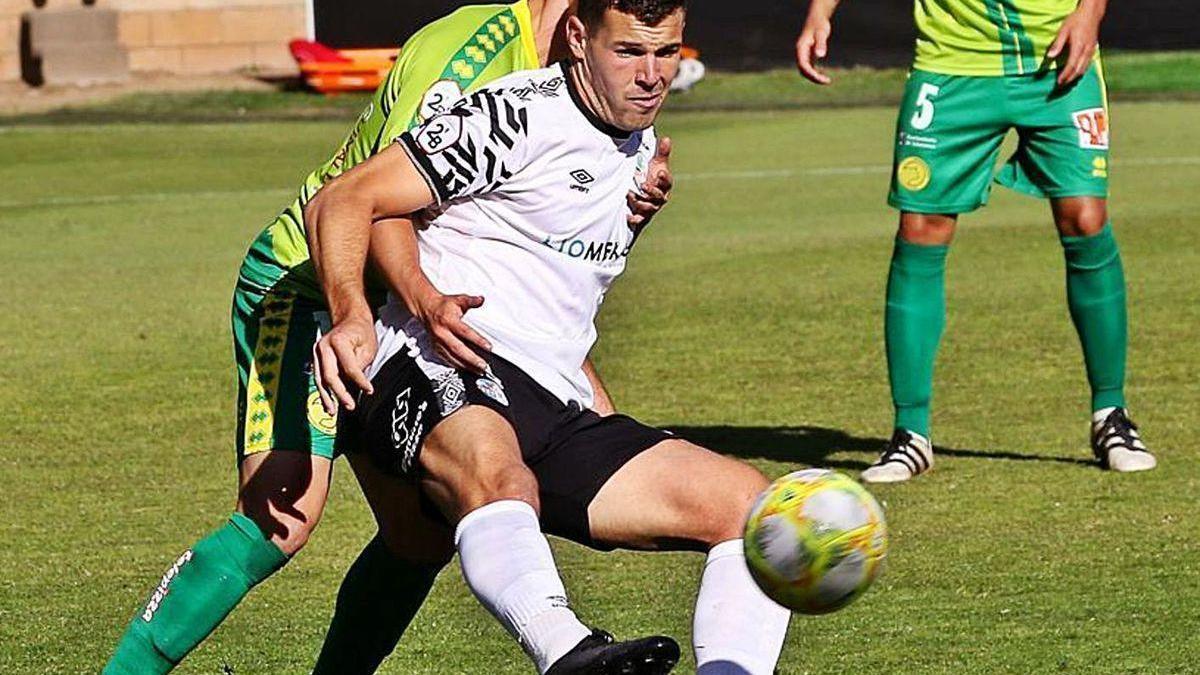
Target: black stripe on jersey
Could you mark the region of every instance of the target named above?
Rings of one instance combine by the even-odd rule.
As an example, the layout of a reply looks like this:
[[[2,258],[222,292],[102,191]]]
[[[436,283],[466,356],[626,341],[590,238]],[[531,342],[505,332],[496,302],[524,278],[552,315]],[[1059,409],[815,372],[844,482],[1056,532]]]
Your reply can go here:
[[[475,174],[462,164],[459,159],[456,159],[454,155],[458,153],[452,152],[459,147],[457,145],[452,146],[442,153],[442,157],[449,166],[453,174],[466,183],[469,183]],[[458,191],[451,189],[452,194]]]
[[[496,171],[499,165],[495,154],[491,148],[485,147],[483,153],[486,163],[484,175],[488,182],[493,182],[496,178]]]
[[[396,141],[405,151],[429,186],[438,204],[448,201],[453,193],[447,183],[447,177],[439,174],[428,158],[418,145],[412,135],[408,132],[404,132]]]
[[[478,170],[477,149],[473,140],[468,134],[464,134],[460,142],[453,145],[446,150],[447,155],[457,155],[460,161],[470,169],[470,172],[473,176]]]
[[[486,107],[486,111],[488,115],[490,126],[489,138],[504,144],[508,148],[512,148],[516,141],[504,131],[501,125],[501,120],[499,108],[495,97],[485,92],[479,92],[486,95],[482,97]]]

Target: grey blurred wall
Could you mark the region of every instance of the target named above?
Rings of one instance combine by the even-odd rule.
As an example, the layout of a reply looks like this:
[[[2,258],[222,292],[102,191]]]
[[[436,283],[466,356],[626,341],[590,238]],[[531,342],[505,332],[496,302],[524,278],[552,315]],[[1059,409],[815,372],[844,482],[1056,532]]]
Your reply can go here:
[[[791,64],[792,45],[803,19],[808,0],[693,0],[688,27],[688,42],[698,47],[709,66],[726,69],[749,69]],[[317,38],[338,47],[397,45],[422,25],[462,5],[475,3],[462,0],[314,0]],[[844,0],[835,21],[833,61],[844,64],[903,65],[910,59],[912,44],[912,0]],[[1200,0],[1112,0],[1104,28],[1103,45],[1127,49],[1173,49],[1200,48]]]

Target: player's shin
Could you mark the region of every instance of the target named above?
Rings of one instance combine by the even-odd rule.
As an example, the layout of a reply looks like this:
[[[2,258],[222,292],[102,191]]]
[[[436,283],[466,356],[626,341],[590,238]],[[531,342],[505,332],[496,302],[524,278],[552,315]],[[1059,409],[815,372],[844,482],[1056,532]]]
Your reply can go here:
[[[478,599],[520,643],[541,674],[590,634],[589,629],[580,622],[570,607],[547,540],[541,530],[537,515],[529,504],[516,500],[501,500],[475,509],[461,519],[454,534],[465,580]]]
[[[891,392],[896,413],[895,426],[929,437],[930,413],[934,364],[945,321],[946,306],[944,277],[948,245],[919,245],[897,238],[888,277],[885,317],[885,340]]]
[[[753,581],[746,564],[742,539],[736,539],[717,544],[709,553],[701,580],[693,621],[693,638],[698,675],[769,675],[773,673],[783,645],[791,613],[768,598]]]
[[[1125,406],[1124,387],[1127,341],[1127,322],[1125,282],[1120,254],[1111,226],[1107,225],[1093,236],[1061,236],[1066,262],[1066,284],[1069,309],[1083,348],[1088,378],[1092,392],[1092,410]]]
[[[285,564],[288,558],[265,537],[253,521],[236,512],[226,524],[183,553],[166,572],[151,594],[146,604],[133,619],[103,673],[107,675],[155,675],[168,672],[189,652],[211,633],[251,589]]]
[[[382,662],[393,650],[428,595],[445,562],[412,562],[398,558],[387,547],[381,535],[377,535],[363,550],[349,570],[339,590],[334,615],[312,675],[349,675],[374,673]]]

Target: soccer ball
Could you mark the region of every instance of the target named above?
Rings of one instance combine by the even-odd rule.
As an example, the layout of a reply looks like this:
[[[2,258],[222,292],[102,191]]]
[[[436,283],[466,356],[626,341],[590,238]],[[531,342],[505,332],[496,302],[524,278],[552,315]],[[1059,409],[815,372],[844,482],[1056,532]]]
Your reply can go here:
[[[777,480],[760,495],[749,515],[744,529],[744,547],[749,570],[764,593],[780,605],[804,614],[824,614],[844,607],[862,594],[880,573],[888,544],[884,514],[878,503],[860,484],[843,474],[827,470],[809,469],[789,474]]]

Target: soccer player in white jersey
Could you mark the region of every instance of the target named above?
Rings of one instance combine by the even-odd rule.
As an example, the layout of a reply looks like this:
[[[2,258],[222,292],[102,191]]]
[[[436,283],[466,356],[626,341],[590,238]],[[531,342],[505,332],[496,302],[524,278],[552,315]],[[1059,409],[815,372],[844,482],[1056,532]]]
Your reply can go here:
[[[655,152],[653,124],[678,64],[686,0],[582,0],[567,25],[568,63],[500,79],[402,137],[401,141],[327,185],[306,210],[310,243],[335,324],[317,346],[322,383],[351,411],[346,431],[354,446],[372,451],[350,457],[384,533],[403,529],[404,521],[388,522],[389,500],[404,478],[416,482],[451,524],[465,579],[483,605],[518,639],[541,673],[663,673],[672,669],[679,650],[667,637],[620,643],[583,625],[569,604],[542,529],[598,548],[683,549],[709,553],[695,608],[693,638],[699,673],[772,674],[783,642],[790,613],[765,598],[748,574],[740,540],[744,515],[768,481],[758,470],[622,416],[593,412],[593,388],[581,367],[596,337],[594,320],[604,295],[624,267],[637,233],[627,223],[627,194]],[[426,228],[417,233],[418,257],[409,231],[389,229],[393,254],[415,263],[374,331],[362,289],[362,273],[374,221],[429,208]],[[425,299],[443,293],[481,296],[486,300],[462,318],[491,350],[480,350],[483,372],[454,367],[442,358],[423,322]],[[361,395],[353,397],[341,377],[361,383]]]

